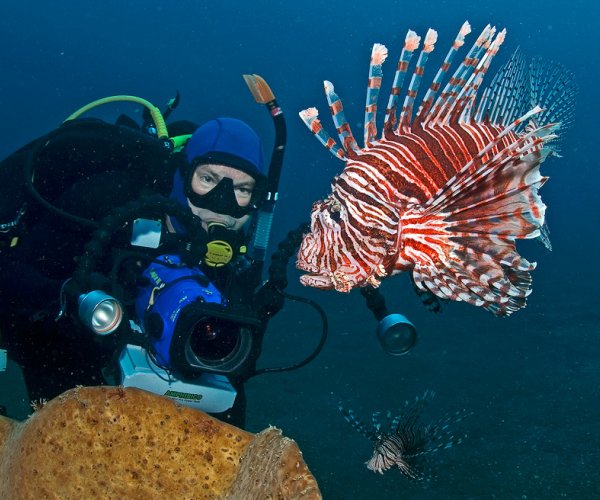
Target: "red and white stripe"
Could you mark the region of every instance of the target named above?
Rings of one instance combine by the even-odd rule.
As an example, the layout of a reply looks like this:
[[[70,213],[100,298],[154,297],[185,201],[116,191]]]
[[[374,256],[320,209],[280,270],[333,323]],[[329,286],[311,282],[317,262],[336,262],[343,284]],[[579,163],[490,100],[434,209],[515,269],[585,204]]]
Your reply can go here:
[[[465,22],[434,79],[415,118],[412,112],[424,65],[436,39],[435,31],[430,30],[413,74],[398,123],[394,123],[400,86],[420,37],[409,30],[390,97],[382,140],[374,141],[376,98],[379,87],[381,58],[372,58],[365,121],[369,126],[363,149],[359,149],[344,117],[341,101],[330,83],[326,81],[326,93],[345,155],[340,154],[314,122],[316,112],[306,111],[301,114],[313,132],[338,157],[345,156],[345,170],[333,180],[331,196],[313,206],[311,229],[299,251],[297,267],[311,273],[300,278],[303,284],[346,291],[355,286],[377,285],[382,277],[404,271],[411,271],[416,285],[441,297],[481,306],[498,315],[507,315],[524,306],[531,289],[530,271],[536,266],[519,255],[515,245],[517,239],[540,237],[546,209],[537,191],[547,179],[539,173],[540,164],[553,149],[547,145],[555,139],[560,116],[571,118],[573,93],[567,77],[542,73],[532,79],[536,94],[559,100],[557,106],[543,100],[527,112],[523,112],[525,87],[530,80],[520,56],[514,56],[484,92],[484,99],[474,106],[485,75],[506,34],[487,25],[439,96],[435,98],[452,59],[471,27]],[[377,44],[376,55],[386,53],[385,47]],[[377,75],[377,86],[373,85],[372,76]],[[542,105],[553,110],[547,114]]]

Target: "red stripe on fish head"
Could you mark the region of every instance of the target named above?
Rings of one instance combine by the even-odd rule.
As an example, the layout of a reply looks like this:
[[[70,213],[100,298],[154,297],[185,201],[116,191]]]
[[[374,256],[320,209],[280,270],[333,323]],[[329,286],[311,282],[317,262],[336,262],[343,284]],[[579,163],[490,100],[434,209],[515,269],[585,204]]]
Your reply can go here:
[[[304,237],[298,253],[297,267],[309,273],[300,278],[302,284],[319,288],[348,292],[356,286],[372,285],[377,286],[380,278],[387,275],[383,264],[396,240],[397,234],[392,231],[383,229],[374,214],[378,213],[377,206],[370,210],[365,201],[350,195],[343,174],[333,182],[333,193],[329,197],[314,204],[311,215],[311,232]]]

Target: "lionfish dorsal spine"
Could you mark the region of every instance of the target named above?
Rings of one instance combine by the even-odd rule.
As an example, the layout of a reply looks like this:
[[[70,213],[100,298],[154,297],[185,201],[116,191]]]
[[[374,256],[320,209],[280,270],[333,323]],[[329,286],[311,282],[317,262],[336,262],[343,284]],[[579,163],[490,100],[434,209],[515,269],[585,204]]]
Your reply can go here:
[[[426,63],[430,54],[434,49],[437,38],[437,33],[434,29],[429,29],[426,34],[424,41],[423,46],[413,72],[407,91],[396,131],[399,132],[409,131],[412,119],[412,115],[415,99],[420,86]]]
[[[401,415],[397,415],[391,420],[390,425],[389,427],[391,431],[395,432],[397,430],[402,419],[402,415],[400,414]]]
[[[318,118],[318,110],[313,107],[300,111],[299,116],[313,134],[333,155],[346,162],[346,156],[344,151],[328,133],[323,127],[322,124]]]
[[[420,38],[414,31],[410,30],[406,34],[404,45],[398,63],[387,106],[382,137],[383,139],[387,133],[392,131],[396,122],[396,110],[399,97],[401,90],[407,71],[410,62],[414,52],[418,47],[420,42]]]
[[[384,45],[376,43],[372,48],[365,108],[364,127],[364,146],[368,148],[376,138],[377,132],[376,117],[377,119],[377,103],[383,74],[382,71],[382,65],[385,61],[388,54],[388,50]]]
[[[338,403],[338,408],[345,420],[358,432],[372,441],[376,441],[378,437],[375,429],[369,428],[365,423],[361,421],[353,410],[344,408],[341,402]]]
[[[443,80],[447,73],[451,65],[455,55],[464,44],[465,36],[469,34],[471,30],[470,24],[466,21],[462,26],[437,73],[434,78],[426,94],[423,99],[417,114],[417,120],[427,115],[433,103],[433,100],[440,88]]]
[[[324,89],[334,124],[336,128],[339,138],[348,157],[354,157],[360,150],[344,113],[342,101],[336,93],[333,84],[328,81],[324,81]]]
[[[372,413],[371,422],[372,420],[372,426],[375,432],[380,432],[381,428],[382,428],[382,424],[380,418],[381,414],[380,410]]]
[[[457,102],[462,110],[459,122],[470,122],[472,117],[473,107],[477,93],[480,87],[484,77],[488,70],[492,61],[506,37],[506,30],[503,28],[493,40],[486,52],[472,74],[469,80],[462,91],[463,95],[459,95]]]
[[[489,25],[487,25],[475,42],[461,63],[450,78],[443,90],[434,103],[430,112],[424,118],[424,122],[434,124],[448,122],[450,117],[450,113],[456,103],[459,96],[478,65],[482,56],[488,49],[495,34],[496,30]]]

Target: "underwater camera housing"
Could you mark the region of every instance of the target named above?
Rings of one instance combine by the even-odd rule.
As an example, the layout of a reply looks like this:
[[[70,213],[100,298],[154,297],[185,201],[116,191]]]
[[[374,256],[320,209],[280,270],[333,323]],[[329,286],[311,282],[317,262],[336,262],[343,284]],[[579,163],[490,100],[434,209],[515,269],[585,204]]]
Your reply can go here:
[[[233,405],[236,393],[227,376],[242,376],[252,371],[259,351],[255,337],[255,333],[260,322],[250,316],[234,311],[211,281],[197,268],[186,265],[178,255],[160,255],[141,274],[143,285],[138,288],[135,305],[135,309],[138,325],[147,338],[147,350],[139,346],[127,345],[120,354],[119,363],[123,385],[141,388],[179,400],[184,404],[210,412],[223,412]]]
[[[200,269],[187,266],[178,255],[163,255],[155,259],[142,274],[142,281],[145,277],[148,283],[139,288],[135,304],[136,315],[148,339],[158,365],[189,375],[205,372],[236,375],[245,372],[253,350],[253,331],[258,322],[230,311],[226,300]]]

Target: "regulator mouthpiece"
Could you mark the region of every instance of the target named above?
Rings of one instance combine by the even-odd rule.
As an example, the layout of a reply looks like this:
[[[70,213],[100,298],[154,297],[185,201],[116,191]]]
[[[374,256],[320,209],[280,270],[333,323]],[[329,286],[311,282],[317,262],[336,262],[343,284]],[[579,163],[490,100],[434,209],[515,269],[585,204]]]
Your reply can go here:
[[[121,305],[118,300],[102,291],[96,290],[79,296],[79,317],[84,324],[96,334],[103,336],[113,333],[119,326],[123,317],[123,313]]]
[[[415,326],[402,314],[395,313],[385,316],[379,323],[377,329],[377,337],[383,348],[389,354],[395,356],[400,356],[408,353],[416,343],[417,339],[417,332]]]

